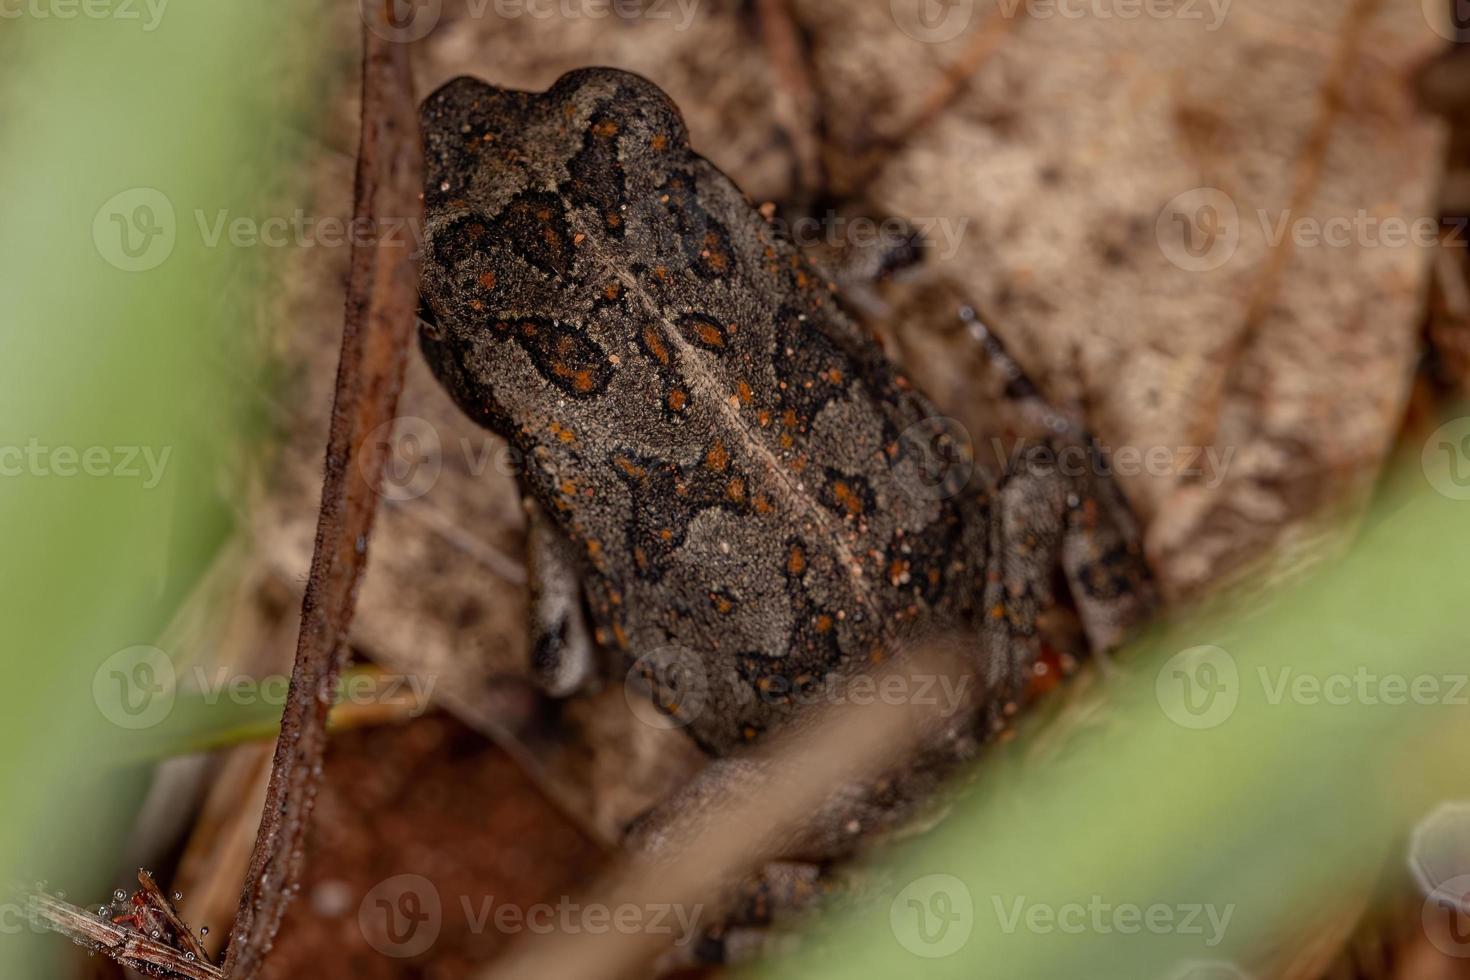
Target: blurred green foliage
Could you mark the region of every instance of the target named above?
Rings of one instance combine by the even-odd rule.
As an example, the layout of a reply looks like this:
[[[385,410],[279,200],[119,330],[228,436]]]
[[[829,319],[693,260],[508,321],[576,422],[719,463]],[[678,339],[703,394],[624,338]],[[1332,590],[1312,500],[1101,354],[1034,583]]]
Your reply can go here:
[[[0,623],[4,623],[7,693],[0,719],[0,801],[0,881],[48,881],[81,901],[100,898],[127,878],[118,862],[145,771],[104,769],[101,761],[131,733],[109,719],[107,659],[135,645],[152,645],[230,532],[252,452],[258,449],[265,306],[262,287],[280,254],[208,239],[197,216],[260,219],[294,210],[286,177],[307,133],[318,132],[323,80],[335,59],[356,57],[353,33],[332,41],[317,3],[256,0],[250,3],[11,4],[0,32],[0,77],[4,78],[0,162],[6,207],[0,226],[0,305],[5,322],[0,331]],[[52,977],[63,942],[7,930],[0,942],[0,977]]]
[[[1384,502],[1352,553],[1268,603],[1208,615],[1155,637],[1087,708],[1074,701],[1051,719],[1038,719],[982,766],[977,788],[938,831],[888,857],[891,888],[835,925],[825,926],[808,952],[760,973],[770,978],[966,977],[1227,980],[1250,975],[1272,956],[1298,954],[1317,928],[1350,925],[1386,882],[1408,882],[1406,844],[1410,829],[1441,803],[1470,799],[1470,721],[1464,595],[1470,579],[1470,503],[1433,492],[1418,473],[1411,495]]]

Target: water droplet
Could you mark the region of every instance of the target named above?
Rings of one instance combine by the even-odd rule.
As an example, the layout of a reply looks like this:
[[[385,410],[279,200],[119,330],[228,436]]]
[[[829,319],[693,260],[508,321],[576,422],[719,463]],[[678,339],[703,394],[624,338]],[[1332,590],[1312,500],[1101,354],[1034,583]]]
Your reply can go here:
[[[200,928],[200,936],[208,936],[211,929],[207,926],[205,926]]]
[[[150,932],[150,938],[158,941],[161,937],[161,932],[155,929]]]
[[[179,891],[175,891],[172,895],[172,901],[177,902],[181,901],[183,898],[183,894]]]
[[[187,952],[185,955],[185,960],[189,962],[193,962],[196,958],[194,952]]]
[[[113,894],[114,901],[123,902],[127,900],[127,893],[121,889],[117,889]]]

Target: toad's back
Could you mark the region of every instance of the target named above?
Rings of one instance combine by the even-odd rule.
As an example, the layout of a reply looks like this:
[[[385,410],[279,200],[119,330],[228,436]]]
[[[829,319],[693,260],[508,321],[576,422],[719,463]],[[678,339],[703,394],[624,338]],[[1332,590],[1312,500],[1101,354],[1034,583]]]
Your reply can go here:
[[[439,377],[469,415],[508,438],[524,455],[523,483],[577,548],[586,569],[588,603],[600,643],[630,655],[699,666],[697,710],[684,719],[700,742],[717,752],[754,738],[794,710],[792,690],[855,669],[912,623],[968,616],[984,556],[984,520],[962,519],[955,498],[927,482],[921,466],[932,409],[832,302],[829,287],[717,169],[691,151],[677,109],[655,86],[627,73],[598,68],[567,75],[544,95],[504,91],[469,78],[452,81],[423,104],[429,245],[422,288],[434,322],[423,343]],[[962,499],[966,508],[982,508],[988,485]]]

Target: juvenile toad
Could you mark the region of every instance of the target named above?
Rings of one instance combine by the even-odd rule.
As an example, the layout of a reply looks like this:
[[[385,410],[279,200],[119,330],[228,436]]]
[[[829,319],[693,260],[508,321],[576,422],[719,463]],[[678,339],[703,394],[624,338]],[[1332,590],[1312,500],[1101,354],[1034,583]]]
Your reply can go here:
[[[470,78],[452,80],[424,101],[421,116],[427,161],[422,347],[439,380],[468,415],[513,443],[524,461],[521,483],[532,504],[534,671],[548,691],[561,696],[583,687],[600,665],[691,663],[701,682],[696,697],[652,668],[654,699],[716,757],[759,739],[799,710],[802,690],[859,672],[897,642],[921,629],[956,630],[971,638],[984,725],[1021,690],[1038,653],[1037,620],[1065,581],[1094,647],[1111,647],[1145,607],[1146,578],[1126,512],[1111,484],[1094,476],[1068,477],[1023,459],[1014,473],[992,473],[964,458],[951,473],[934,474],[937,411],[835,303],[829,285],[719,170],[690,149],[681,113],[660,89],[640,77],[607,68],[568,73],[546,93],[509,92]]]

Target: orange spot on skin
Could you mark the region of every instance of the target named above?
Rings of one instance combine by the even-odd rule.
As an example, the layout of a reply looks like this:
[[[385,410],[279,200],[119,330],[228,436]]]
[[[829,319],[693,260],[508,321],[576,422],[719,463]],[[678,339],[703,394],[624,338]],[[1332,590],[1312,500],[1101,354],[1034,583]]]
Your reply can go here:
[[[905,560],[896,560],[890,564],[888,571],[888,575],[891,585],[898,586],[903,584],[909,579],[910,571],[910,563]]]
[[[614,122],[610,120],[604,120],[593,127],[592,132],[597,136],[603,138],[610,138],[616,136],[619,131],[618,125]]]
[[[603,293],[604,297],[609,300],[616,300],[621,296],[622,288],[620,283],[615,282],[609,284],[604,288]]]
[[[660,133],[654,135],[651,140],[651,146],[653,150],[661,152],[667,148],[668,144],[668,137],[664,134]]]
[[[791,409],[787,409],[783,414],[782,419],[783,426],[789,429],[796,429],[799,425],[799,421],[795,411]]]
[[[645,326],[643,337],[645,345],[659,363],[666,366],[670,364],[670,354],[662,339],[656,327],[650,324]]]
[[[757,513],[764,515],[772,512],[773,508],[768,498],[763,495],[758,495],[754,498],[753,503]]]
[[[585,234],[581,233],[576,233],[573,238],[573,244],[580,244],[586,238]]]
[[[646,475],[646,470],[638,466],[631,460],[625,456],[619,456],[614,459],[614,464],[628,476],[637,479],[643,479]]]
[[[1006,611],[1003,604],[996,604],[990,611],[990,617],[993,619],[1002,619],[1006,617]]]
[[[574,442],[576,438],[575,433],[558,422],[553,421],[550,425],[550,430],[563,444],[570,444]]]
[[[715,611],[721,615],[727,615],[733,611],[734,607],[734,603],[727,597],[712,592],[709,597]]]
[[[833,495],[850,516],[856,517],[863,512],[863,504],[861,499],[844,480],[834,481],[832,488]]]
[[[833,626],[833,621],[830,615],[823,614],[817,617],[815,621],[815,625],[818,632],[824,634],[830,631]]]
[[[706,249],[701,252],[701,256],[706,259],[707,263],[717,272],[724,272],[728,266],[728,258],[723,252]]]
[[[793,546],[788,556],[787,567],[788,573],[794,576],[799,576],[805,573],[807,566],[807,561],[804,549],[799,545]]]
[[[624,629],[620,622],[614,621],[613,626],[613,631],[616,644],[619,649],[628,649],[628,639]]]
[[[478,277],[478,281],[481,286],[487,290],[492,290],[496,287],[497,279],[494,270],[487,270]]]
[[[563,495],[570,496],[574,496],[577,492],[577,487],[575,483],[571,481],[565,481],[560,486],[560,491]]]
[[[749,405],[753,397],[753,392],[751,387],[747,382],[742,380],[737,384],[737,395],[742,405]]]
[[[745,482],[740,478],[736,477],[731,479],[727,486],[726,493],[730,500],[737,503],[743,502],[745,498]]]
[[[661,540],[668,542],[672,540],[674,536],[674,532],[670,529],[663,529],[658,533]]]
[[[661,280],[666,280],[668,277],[668,267],[660,265],[653,270],[656,277]]]
[[[843,374],[839,369],[833,368],[828,373],[828,380],[835,385],[840,385],[843,380]]]
[[[772,421],[770,411],[762,409],[758,411],[757,416],[758,424],[763,428],[768,428]]]
[[[687,403],[687,393],[680,389],[676,389],[671,391],[668,397],[668,403],[671,409],[675,411],[683,411]]]
[[[712,472],[723,472],[728,468],[729,458],[727,450],[721,441],[716,440],[709,449],[706,455],[705,464]]]
[[[596,562],[600,560],[602,551],[602,546],[599,540],[593,539],[587,540],[586,547],[589,558]]]
[[[725,336],[715,325],[700,321],[696,323],[694,329],[701,342],[710,347],[723,347],[725,343]]]
[[[615,212],[608,212],[605,218],[606,223],[609,227],[614,228],[620,227],[622,223],[622,219],[621,215]]]
[[[570,379],[574,388],[580,392],[586,393],[595,390],[595,380],[592,372],[588,369],[573,369],[560,360],[554,360],[551,365],[553,372],[559,377]]]

